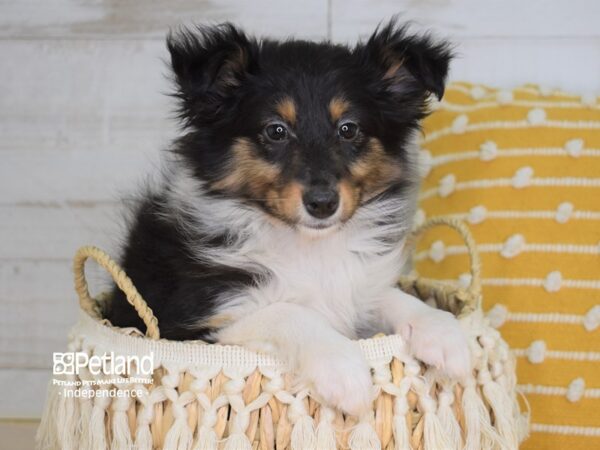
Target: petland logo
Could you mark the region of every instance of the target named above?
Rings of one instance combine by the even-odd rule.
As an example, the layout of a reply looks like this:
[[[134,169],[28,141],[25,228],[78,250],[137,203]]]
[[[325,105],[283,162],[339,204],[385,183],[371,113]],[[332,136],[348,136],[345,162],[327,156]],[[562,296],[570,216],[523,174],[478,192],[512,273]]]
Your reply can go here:
[[[53,385],[62,387],[59,395],[69,398],[85,398],[104,397],[108,398],[129,397],[142,397],[147,390],[140,389],[140,385],[153,383],[152,375],[154,370],[154,357],[153,353],[141,357],[137,356],[130,356],[116,355],[112,352],[101,355],[90,356],[84,352],[53,352],[53,374],[59,378],[53,378]]]
[[[84,352],[53,352],[53,375],[80,375],[85,368],[92,375],[112,375],[119,376],[126,373],[131,374],[135,371],[137,376],[145,376],[150,377],[154,370],[154,357],[153,353],[141,357],[137,356],[133,356],[115,355],[114,352],[106,353],[101,356],[97,355],[91,356]]]

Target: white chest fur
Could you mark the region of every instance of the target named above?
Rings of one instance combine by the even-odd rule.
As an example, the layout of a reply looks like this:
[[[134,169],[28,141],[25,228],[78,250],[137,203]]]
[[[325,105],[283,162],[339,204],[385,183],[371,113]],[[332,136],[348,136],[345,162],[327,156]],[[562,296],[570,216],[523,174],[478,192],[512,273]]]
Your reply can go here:
[[[322,237],[310,237],[288,227],[267,227],[253,235],[240,247],[232,251],[231,257],[237,259],[243,256],[248,266],[261,267],[268,274],[259,286],[248,291],[253,300],[253,307],[261,307],[277,301],[294,302],[318,311],[326,317],[333,327],[347,336],[355,337],[357,328],[373,322],[377,304],[382,292],[394,285],[402,265],[402,242],[382,243],[378,235],[370,235],[368,231],[351,225]]]
[[[383,255],[369,255],[352,248],[352,238],[343,230],[317,240],[304,237],[296,232],[294,236],[282,239],[271,248],[263,262],[274,276],[264,284],[263,290],[276,289],[279,297],[308,306],[322,313],[335,328],[347,336],[354,336],[357,329],[372,321],[379,293],[394,284],[400,269],[399,252],[389,252]]]

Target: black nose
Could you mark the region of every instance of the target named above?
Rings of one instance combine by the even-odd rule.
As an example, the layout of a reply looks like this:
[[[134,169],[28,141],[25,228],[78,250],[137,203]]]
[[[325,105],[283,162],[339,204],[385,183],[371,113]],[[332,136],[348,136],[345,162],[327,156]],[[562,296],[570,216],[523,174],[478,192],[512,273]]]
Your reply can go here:
[[[318,187],[314,187],[307,190],[303,196],[303,202],[308,213],[314,217],[319,219],[323,219],[329,217],[335,213],[339,205],[339,196],[337,192],[329,188]]]

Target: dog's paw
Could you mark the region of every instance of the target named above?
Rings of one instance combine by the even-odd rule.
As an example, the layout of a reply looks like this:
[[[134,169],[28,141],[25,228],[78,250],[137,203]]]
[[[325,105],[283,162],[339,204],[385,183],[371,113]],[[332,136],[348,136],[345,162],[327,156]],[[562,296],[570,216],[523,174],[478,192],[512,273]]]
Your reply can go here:
[[[324,346],[304,356],[299,363],[299,374],[302,381],[310,386],[313,391],[328,405],[338,409],[347,414],[355,416],[360,416],[371,408],[374,397],[370,369],[357,344],[350,341],[344,341],[335,345]]]
[[[440,370],[450,377],[459,380],[465,379],[473,371],[468,343],[464,333],[455,317],[447,312],[433,309],[419,315],[400,327],[399,332],[409,344],[411,351],[416,358]]]

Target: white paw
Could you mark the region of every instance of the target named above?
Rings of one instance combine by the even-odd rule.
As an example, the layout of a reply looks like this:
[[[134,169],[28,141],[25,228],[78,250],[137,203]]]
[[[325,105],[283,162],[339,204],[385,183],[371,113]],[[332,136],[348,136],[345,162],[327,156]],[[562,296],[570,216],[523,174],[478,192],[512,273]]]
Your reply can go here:
[[[463,380],[471,374],[472,366],[468,343],[464,333],[455,317],[451,314],[440,310],[433,309],[429,311],[420,313],[407,323],[401,326],[399,332],[409,344],[411,351],[416,358],[440,370],[453,379]]]
[[[298,368],[300,379],[310,387],[327,405],[337,408],[343,412],[355,416],[359,416],[371,409],[374,396],[370,369],[357,344],[349,341],[338,341],[337,345],[328,344],[302,356]]]
[[[249,350],[259,353],[268,354],[277,354],[278,352],[277,346],[273,343],[268,341],[260,340],[250,340],[243,343],[243,346]]]
[[[278,349],[274,342],[262,339],[255,339],[249,338],[249,334],[247,331],[240,327],[239,323],[234,323],[234,324],[224,328],[215,333],[214,336],[219,344],[228,345],[239,345],[243,346],[249,350],[259,353],[270,354],[276,354]]]

